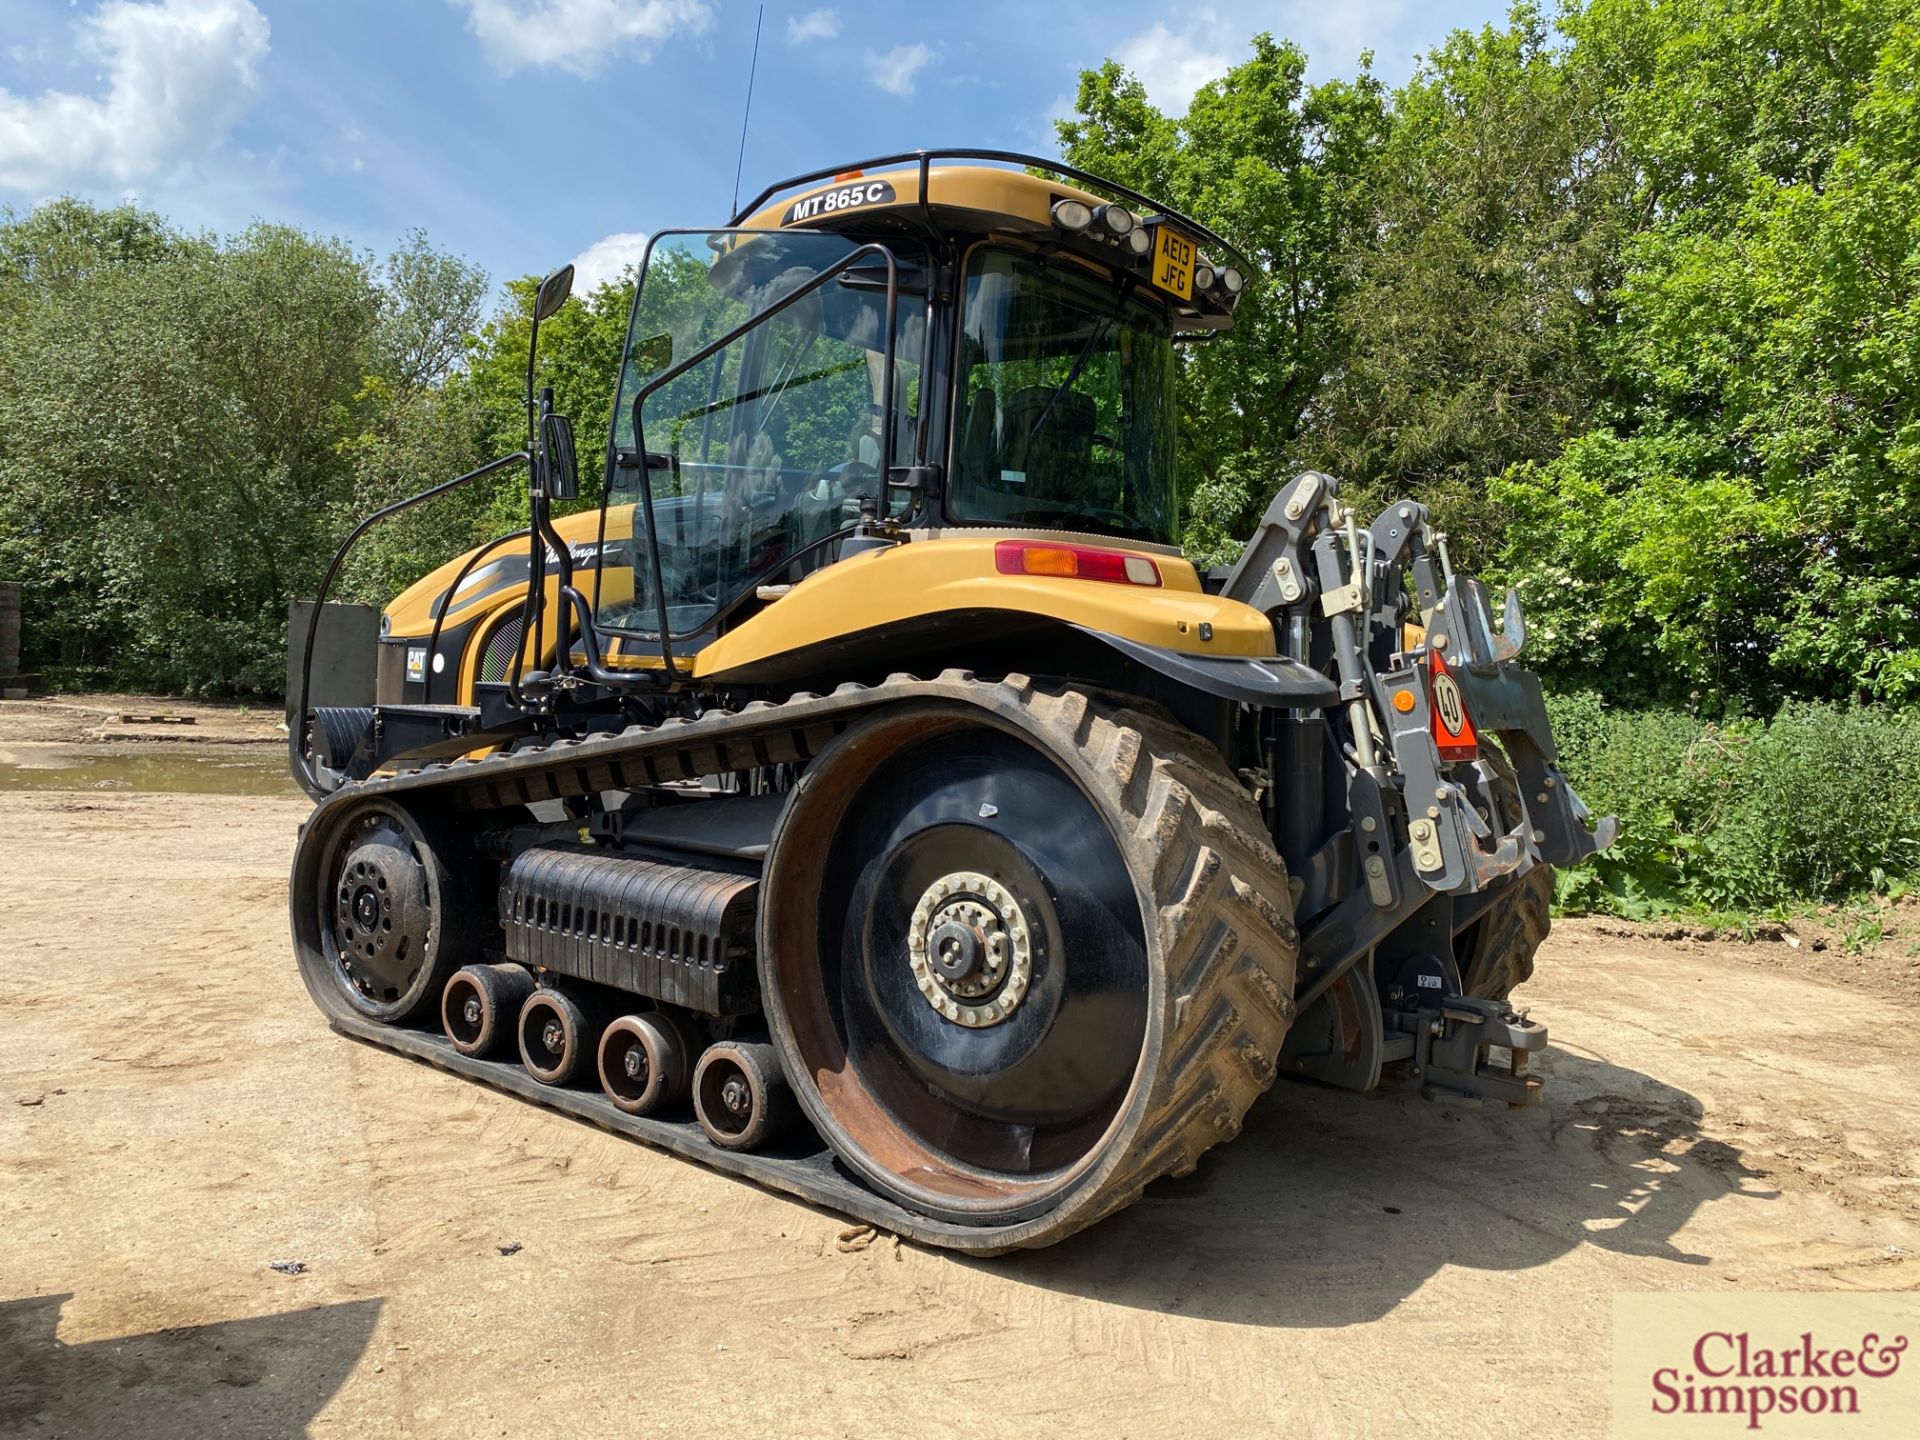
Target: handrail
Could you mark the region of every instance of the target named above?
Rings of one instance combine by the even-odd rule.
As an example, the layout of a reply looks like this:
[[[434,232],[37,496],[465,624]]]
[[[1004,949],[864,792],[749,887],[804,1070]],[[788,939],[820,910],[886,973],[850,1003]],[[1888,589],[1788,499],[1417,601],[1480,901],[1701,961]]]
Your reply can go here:
[[[330,793],[320,785],[305,756],[311,668],[320,617],[335,578],[349,551],[370,528],[386,518],[431,499],[437,498],[467,483],[529,459],[528,452],[522,451],[498,458],[478,468],[393,503],[364,518],[345,537],[324,574],[314,602],[305,644],[295,714],[289,729],[290,764],[295,778],[315,801]]]
[[[739,226],[780,193],[851,171],[911,163],[919,166],[922,179],[921,209],[926,209],[925,180],[932,162],[940,160],[980,160],[1015,165],[1046,171],[1059,178],[1101,188],[1182,226],[1232,257],[1250,278],[1257,269],[1240,249],[1200,222],[1133,188],[1063,162],[1017,152],[986,149],[939,148],[910,151],[831,166],[797,175],[768,186],[733,217],[729,226]]]

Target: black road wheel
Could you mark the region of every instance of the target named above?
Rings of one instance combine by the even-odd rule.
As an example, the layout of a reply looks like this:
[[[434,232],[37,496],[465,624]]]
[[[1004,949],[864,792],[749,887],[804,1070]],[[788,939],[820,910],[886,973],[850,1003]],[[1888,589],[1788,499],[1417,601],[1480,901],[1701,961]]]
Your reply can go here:
[[[524,966],[514,964],[468,965],[455,972],[443,990],[441,1009],[443,1028],[457,1050],[469,1056],[485,1056],[510,1047],[522,1005],[535,986],[533,976]]]
[[[713,1044],[703,1053],[693,1076],[692,1090],[697,1120],[711,1141],[725,1149],[754,1150],[785,1135],[799,1119],[798,1111],[774,1047],[766,1042],[724,1041]]]
[[[518,1047],[524,1068],[540,1083],[555,1086],[569,1085],[586,1070],[595,1048],[594,1023],[586,1008],[573,996],[559,989],[543,986],[533,990],[522,1006],[517,1021]]]
[[[1044,1243],[1128,1201],[1155,1174],[1189,1169],[1201,1150],[1236,1131],[1242,1112],[1269,1082],[1291,1006],[1295,945],[1284,869],[1268,845],[1253,804],[1196,736],[1132,712],[1102,713],[1078,691],[1053,696],[1009,680],[992,708],[904,705],[846,733],[815,761],[791,800],[770,847],[762,919],[762,992],[787,1074],[814,1123],[851,1167],[903,1204],[944,1219],[1023,1228],[1011,1243]]]
[[[364,807],[338,828],[323,860],[324,887],[315,898],[317,924],[312,931],[338,990],[357,1013],[381,1023],[408,1023],[431,1009],[438,999],[454,957],[460,903],[455,880],[426,831],[402,807],[383,800]]]
[[[631,1114],[649,1114],[688,1095],[698,1044],[688,1025],[678,1017],[660,1010],[616,1018],[602,1034],[596,1057],[602,1089],[617,1107]]]

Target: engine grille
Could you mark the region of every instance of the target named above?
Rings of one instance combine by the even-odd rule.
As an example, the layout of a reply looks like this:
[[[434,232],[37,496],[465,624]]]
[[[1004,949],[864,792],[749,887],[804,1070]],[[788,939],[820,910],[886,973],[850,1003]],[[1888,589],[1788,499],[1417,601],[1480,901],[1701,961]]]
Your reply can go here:
[[[505,869],[498,904],[509,959],[719,1016],[748,1013],[758,1006],[752,951],[758,879],[737,874],[623,855],[590,846],[554,845],[525,850]]]

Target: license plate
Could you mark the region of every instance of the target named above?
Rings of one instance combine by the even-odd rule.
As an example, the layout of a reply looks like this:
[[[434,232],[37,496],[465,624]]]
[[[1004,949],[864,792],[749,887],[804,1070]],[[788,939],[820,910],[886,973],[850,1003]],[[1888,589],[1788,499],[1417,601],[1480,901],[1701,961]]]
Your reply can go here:
[[[1197,252],[1195,244],[1166,225],[1157,226],[1152,273],[1152,284],[1185,300],[1191,300]]]

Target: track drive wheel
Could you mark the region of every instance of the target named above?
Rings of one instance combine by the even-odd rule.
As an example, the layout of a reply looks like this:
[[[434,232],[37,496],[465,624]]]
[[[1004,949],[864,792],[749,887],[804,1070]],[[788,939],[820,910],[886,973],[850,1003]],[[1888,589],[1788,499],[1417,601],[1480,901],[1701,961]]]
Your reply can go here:
[[[797,786],[769,847],[761,924],[762,993],[784,1068],[811,1120],[851,1169],[912,1210],[979,1229],[978,1251],[1049,1243],[1131,1202],[1152,1178],[1190,1170],[1203,1150],[1236,1134],[1245,1111],[1267,1086],[1290,1018],[1297,945],[1284,866],[1269,844],[1257,808],[1204,741],[1164,719],[1101,704],[1073,689],[1051,694],[1019,676],[952,700],[906,703],[881,712],[828,745]]]
[[[429,1012],[438,1000],[461,944],[463,907],[457,881],[429,832],[405,808],[384,799],[357,809],[336,826],[319,864],[323,888],[307,902],[318,906],[312,924],[303,926],[296,895],[296,931],[315,946],[340,998],[359,1016],[382,1023],[403,1025]]]

